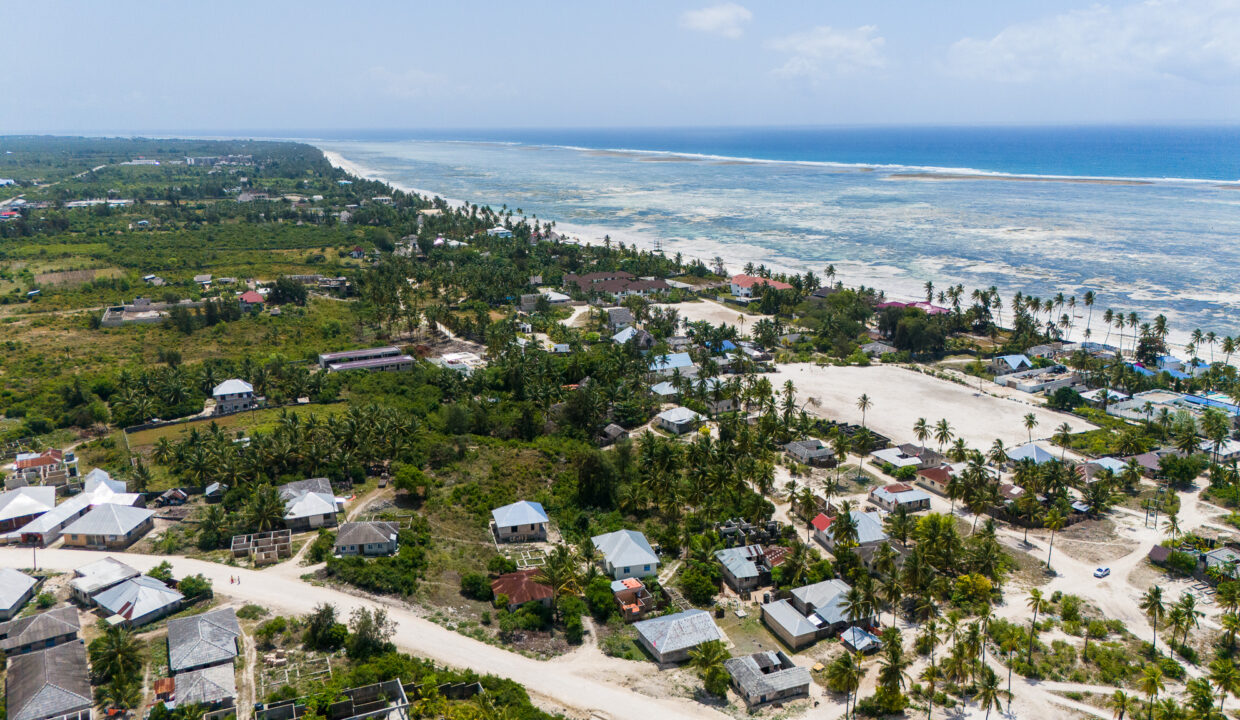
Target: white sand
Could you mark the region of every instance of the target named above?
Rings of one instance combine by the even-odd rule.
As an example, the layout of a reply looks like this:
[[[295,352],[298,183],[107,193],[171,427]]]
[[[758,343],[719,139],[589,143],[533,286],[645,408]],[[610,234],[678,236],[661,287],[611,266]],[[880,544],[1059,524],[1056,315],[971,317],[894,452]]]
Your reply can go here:
[[[655,306],[666,309],[675,309],[683,320],[688,322],[705,321],[717,326],[724,325],[735,327],[741,335],[747,336],[754,323],[761,319],[770,319],[769,315],[747,314],[714,301],[705,300],[698,302],[690,302],[675,304],[660,304]]]
[[[866,425],[896,442],[916,442],[912,427],[920,417],[932,424],[943,418],[947,419],[958,437],[964,438],[970,447],[986,451],[997,438],[1009,447],[1026,442],[1029,435],[1023,425],[1023,417],[1032,411],[1040,422],[1033,432],[1034,439],[1050,437],[1059,425],[1066,422],[1077,432],[1096,428],[1080,419],[1030,404],[978,394],[976,389],[894,366],[848,367],[820,367],[807,363],[779,365],[776,372],[768,376],[775,387],[780,388],[786,380],[793,380],[801,403],[813,397],[818,403],[805,406],[807,412],[852,423],[860,423],[863,415],[856,405],[859,396],[865,392],[873,405],[866,413]]]

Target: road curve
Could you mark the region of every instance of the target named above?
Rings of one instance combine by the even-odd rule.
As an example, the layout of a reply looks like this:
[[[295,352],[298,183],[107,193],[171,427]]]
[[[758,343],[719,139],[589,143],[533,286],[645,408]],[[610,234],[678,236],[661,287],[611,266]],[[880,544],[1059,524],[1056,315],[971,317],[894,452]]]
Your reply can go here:
[[[729,716],[686,698],[655,698],[632,691],[612,680],[631,673],[632,663],[607,657],[607,666],[614,665],[615,672],[608,674],[598,661],[587,662],[583,668],[575,668],[572,662],[541,662],[458,634],[393,605],[382,603],[396,624],[395,644],[401,650],[451,666],[512,679],[526,687],[531,694],[587,716],[607,718],[636,717],[681,720],[723,720]],[[357,607],[373,607],[378,603],[330,588],[316,586],[282,574],[243,569],[182,557],[118,553],[113,556],[143,572],[164,561],[170,562],[175,576],[201,574],[211,580],[216,594],[291,615],[307,614],[319,603],[332,603],[346,617]],[[101,553],[76,550],[54,549],[37,551],[38,568],[69,571],[105,556]],[[0,548],[0,567],[31,567],[32,554],[29,548]],[[230,584],[229,577],[240,577],[240,584]]]

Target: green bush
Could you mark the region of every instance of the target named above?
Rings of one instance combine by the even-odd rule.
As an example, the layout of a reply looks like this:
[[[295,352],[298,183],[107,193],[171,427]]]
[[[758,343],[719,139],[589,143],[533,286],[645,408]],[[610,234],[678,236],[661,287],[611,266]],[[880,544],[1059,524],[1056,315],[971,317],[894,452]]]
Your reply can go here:
[[[482,601],[490,601],[494,595],[489,581],[486,575],[476,572],[462,574],[460,585],[462,595],[469,598]]]
[[[333,553],[336,537],[336,533],[326,529],[320,529],[307,551],[307,556],[311,563],[317,563],[326,561]]]

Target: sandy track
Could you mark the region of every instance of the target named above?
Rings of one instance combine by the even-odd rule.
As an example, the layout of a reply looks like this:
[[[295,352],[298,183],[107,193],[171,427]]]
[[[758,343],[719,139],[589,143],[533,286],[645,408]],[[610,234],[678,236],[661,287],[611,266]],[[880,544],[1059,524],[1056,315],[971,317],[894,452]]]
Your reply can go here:
[[[627,689],[615,681],[638,669],[644,673],[655,673],[654,667],[597,655],[582,663],[573,658],[543,663],[457,634],[401,608],[385,604],[391,618],[398,624],[394,642],[402,650],[455,667],[508,677],[525,686],[533,695],[545,698],[557,705],[600,718],[638,717],[704,720],[729,717],[716,710],[684,698],[653,698]],[[171,563],[176,577],[200,573],[211,580],[216,593],[241,602],[257,604],[276,612],[299,615],[309,613],[318,603],[333,603],[345,618],[357,607],[373,607],[377,603],[335,590],[317,586],[269,572],[242,569],[187,558],[122,553],[115,556],[143,572],[166,560]],[[99,559],[103,555],[87,551],[55,549],[38,551],[39,568],[68,571]],[[0,567],[28,567],[31,557],[29,548],[0,550]],[[241,577],[240,585],[229,584],[229,575]]]
[[[1026,442],[1029,436],[1023,424],[1024,415],[1032,412],[1039,420],[1032,437],[1049,437],[1060,424],[1067,422],[1077,432],[1096,429],[1083,420],[1037,406],[977,393],[975,389],[896,366],[838,367],[799,363],[778,366],[777,371],[767,376],[778,390],[786,380],[793,380],[801,403],[813,397],[819,403],[807,405],[806,411],[837,420],[860,424],[863,415],[855,404],[862,392],[869,396],[873,406],[864,414],[867,426],[897,442],[916,442],[911,428],[920,417],[932,424],[943,418],[948,419],[957,437],[964,438],[970,447],[986,451],[997,438],[1009,447]]]

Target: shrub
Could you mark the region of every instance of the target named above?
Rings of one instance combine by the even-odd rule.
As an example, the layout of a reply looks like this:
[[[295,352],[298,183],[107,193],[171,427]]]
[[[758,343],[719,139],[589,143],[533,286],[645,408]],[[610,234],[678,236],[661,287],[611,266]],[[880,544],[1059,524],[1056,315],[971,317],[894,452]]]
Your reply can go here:
[[[473,572],[462,575],[460,583],[462,595],[469,598],[482,601],[491,601],[493,593],[490,583],[486,575],[476,572]]]
[[[586,587],[584,593],[585,602],[592,616],[600,622],[606,622],[615,614],[617,609],[614,595],[611,589],[609,580],[606,576],[598,575]]]
[[[565,638],[571,644],[580,644],[583,640],[584,630],[582,621],[580,615],[573,615],[566,618],[565,623]]]
[[[185,597],[186,601],[191,602],[201,599],[207,599],[213,596],[212,583],[201,574],[199,574],[183,578],[178,584],[177,588]]]
[[[55,596],[51,593],[47,592],[42,592],[35,599],[37,605],[40,609],[44,609],[52,607],[55,604],[56,600]]]
[[[248,604],[235,612],[239,618],[249,620],[255,620],[268,614],[267,609],[258,605]]]
[[[512,559],[502,555],[495,555],[488,561],[487,566],[488,572],[499,575],[517,571],[517,563]]]
[[[336,534],[326,529],[320,529],[317,535],[307,551],[307,556],[311,563],[316,563],[323,562],[332,555],[336,538]]]

